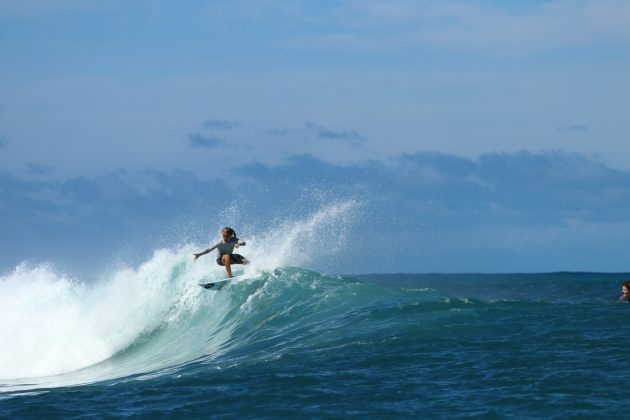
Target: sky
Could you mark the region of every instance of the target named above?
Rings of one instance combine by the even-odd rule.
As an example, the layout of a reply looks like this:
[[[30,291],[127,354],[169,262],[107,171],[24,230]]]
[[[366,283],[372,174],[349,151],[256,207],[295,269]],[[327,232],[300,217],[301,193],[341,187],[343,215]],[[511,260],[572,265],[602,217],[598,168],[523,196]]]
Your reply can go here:
[[[174,241],[200,237],[226,223],[216,219],[236,205],[245,220],[263,224],[280,214],[294,220],[330,202],[356,200],[362,204],[349,232],[347,254],[313,262],[315,269],[343,272],[382,272],[629,271],[623,240],[630,234],[630,137],[630,81],[630,2],[623,0],[521,0],[257,1],[20,1],[0,1],[0,272],[11,270],[22,261],[78,263],[78,250],[91,250],[81,261],[95,267],[125,248],[132,256]],[[182,230],[188,235],[162,234]]]

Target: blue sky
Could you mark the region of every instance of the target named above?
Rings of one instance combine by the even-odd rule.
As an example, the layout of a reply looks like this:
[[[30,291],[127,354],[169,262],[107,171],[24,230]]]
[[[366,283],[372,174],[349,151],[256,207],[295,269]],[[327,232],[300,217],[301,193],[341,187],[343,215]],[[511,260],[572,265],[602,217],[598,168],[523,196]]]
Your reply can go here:
[[[464,271],[627,270],[622,241],[630,228],[625,197],[630,171],[629,110],[630,94],[630,2],[618,0],[482,1],[252,1],[167,2],[0,1],[0,224],[3,271],[24,259],[72,260],[73,250],[92,243],[96,261],[115,253],[121,244],[154,240],[165,227],[219,225],[223,223],[208,220],[204,212],[219,213],[236,201],[250,217],[261,221],[313,186],[335,198],[358,197],[365,203],[355,232],[354,271]],[[385,228],[393,223],[400,226],[405,246],[382,253],[380,242],[396,243],[396,233]],[[261,192],[242,200],[246,188]]]

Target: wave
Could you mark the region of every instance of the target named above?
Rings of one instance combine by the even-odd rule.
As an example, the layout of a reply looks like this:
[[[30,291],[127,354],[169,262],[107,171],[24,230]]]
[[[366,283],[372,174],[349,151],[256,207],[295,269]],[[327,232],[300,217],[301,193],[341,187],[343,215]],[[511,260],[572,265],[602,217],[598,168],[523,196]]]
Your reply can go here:
[[[391,305],[401,311],[410,295],[422,295],[425,301],[443,298],[431,291],[405,291],[364,284],[350,277],[328,276],[296,267],[288,267],[247,275],[245,279],[234,282],[219,291],[206,291],[196,284],[205,274],[189,261],[190,249],[182,249],[177,252],[162,250],[137,270],[118,273],[112,281],[91,288],[41,267],[30,269],[22,267],[2,282],[3,291],[12,290],[14,308],[8,308],[13,315],[0,321],[0,334],[11,339],[0,350],[0,382],[5,390],[82,384],[142,374],[158,374],[193,363],[208,363],[218,359],[233,361],[245,356],[250,363],[255,359],[277,356],[289,347],[312,345],[322,332],[354,325],[370,312],[377,323],[380,311]],[[368,328],[374,330],[374,322]]]
[[[283,267],[268,271],[246,271],[244,278],[230,283],[219,291],[206,291],[196,284],[207,275],[207,266],[191,263],[192,247],[184,247],[175,251],[160,250],[147,262],[135,270],[120,271],[110,280],[92,287],[55,274],[47,267],[30,268],[21,267],[1,283],[1,287],[13,292],[11,313],[18,315],[0,321],[0,332],[9,344],[0,348],[0,390],[9,391],[74,385],[129,378],[142,379],[211,366],[226,367],[278,359],[289,353],[333,351],[358,344],[367,345],[401,337],[427,338],[441,334],[445,325],[465,325],[493,309],[500,311],[517,311],[553,305],[547,302],[466,299],[450,297],[433,289],[388,287],[364,282],[350,276],[331,276],[297,267]]]
[[[324,206],[305,219],[277,224],[273,229],[248,236],[247,256],[254,262],[246,269],[245,291],[235,295],[229,287],[220,293],[205,291],[196,284],[209,278],[225,277],[223,269],[213,264],[212,258],[193,262],[192,253],[201,247],[195,243],[172,249],[158,249],[150,259],[136,268],[125,268],[103,276],[95,281],[87,282],[57,271],[50,265],[31,266],[22,263],[12,273],[0,277],[0,307],[4,308],[0,322],[0,386],[27,384],[49,385],[83,383],[154,371],[191,362],[200,358],[216,358],[236,345],[235,329],[241,328],[259,295],[263,295],[279,276],[275,270],[290,261],[296,264],[305,263],[324,252],[334,252],[334,247],[323,243],[322,239],[331,237],[345,227],[359,206],[357,202],[350,200]],[[245,287],[234,284],[233,291]]]

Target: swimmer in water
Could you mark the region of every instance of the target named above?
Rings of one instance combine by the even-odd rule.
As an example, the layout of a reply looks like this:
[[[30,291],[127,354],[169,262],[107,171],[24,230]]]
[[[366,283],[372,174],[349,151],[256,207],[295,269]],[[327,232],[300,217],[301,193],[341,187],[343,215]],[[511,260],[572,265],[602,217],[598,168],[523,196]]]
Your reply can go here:
[[[630,302],[630,281],[627,281],[622,284],[622,292],[623,294],[617,299],[621,302]]]
[[[202,252],[193,254],[195,259],[210,252],[216,248],[218,252],[218,257],[216,261],[218,265],[225,266],[227,274],[229,278],[233,277],[231,269],[231,264],[248,264],[249,262],[246,258],[239,254],[233,253],[234,248],[238,248],[247,244],[244,242],[240,242],[236,235],[235,231],[229,227],[225,227],[222,231],[222,241],[209,248]]]

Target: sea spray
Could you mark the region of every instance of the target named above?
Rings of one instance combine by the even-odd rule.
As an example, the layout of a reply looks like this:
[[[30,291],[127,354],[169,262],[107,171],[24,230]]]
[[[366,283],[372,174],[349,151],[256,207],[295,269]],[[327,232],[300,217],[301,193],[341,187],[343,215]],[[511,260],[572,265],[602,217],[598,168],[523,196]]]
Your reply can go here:
[[[248,243],[252,245],[250,253],[248,248],[248,256],[253,262],[252,266],[254,270],[262,270],[269,271],[286,265],[303,266],[323,256],[329,256],[340,251],[348,242],[347,233],[362,205],[361,203],[355,200],[346,200],[327,204],[304,219],[279,222],[265,231],[251,236]]]

